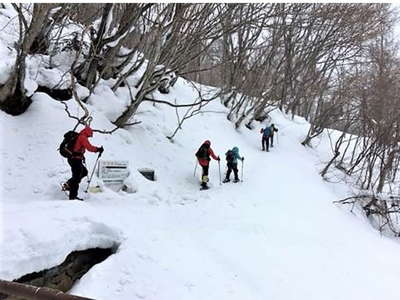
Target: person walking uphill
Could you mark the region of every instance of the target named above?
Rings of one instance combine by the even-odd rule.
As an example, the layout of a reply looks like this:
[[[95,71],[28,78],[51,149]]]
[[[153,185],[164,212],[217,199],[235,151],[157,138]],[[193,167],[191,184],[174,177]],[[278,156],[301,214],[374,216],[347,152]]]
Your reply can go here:
[[[197,154],[195,154],[201,167],[202,167],[201,188],[204,189],[208,189],[207,182],[209,181],[208,177],[209,165],[211,158],[209,157],[211,157],[215,160],[220,161],[220,157],[215,155],[213,151],[210,146],[211,146],[211,142],[207,139],[200,147],[196,153]]]
[[[271,130],[269,126],[268,126],[264,129],[265,128],[261,128],[260,132],[262,135],[262,151],[269,151],[269,139],[271,132]]]
[[[262,151],[269,151],[269,144],[271,138],[271,147],[273,147],[273,134],[279,130],[275,128],[274,124],[270,125],[272,126],[268,126],[263,129],[263,127],[260,131],[260,133],[264,134],[262,136]]]
[[[274,133],[277,132],[278,132],[278,130],[273,123],[272,123],[270,127],[270,146],[273,147],[273,141]]]
[[[93,130],[87,125],[78,135],[74,144],[71,155],[68,158],[68,163],[71,167],[72,177],[63,185],[63,189],[69,191],[69,199],[74,200],[76,199],[81,200],[78,196],[79,185],[82,179],[88,174],[88,170],[84,165],[84,156],[85,150],[92,152],[99,152],[101,156],[105,148],[101,147],[96,147],[90,144],[88,138],[93,136]]]
[[[225,183],[230,182],[230,175],[233,169],[234,175],[234,181],[232,182],[239,182],[238,171],[238,167],[237,169],[238,163],[238,159],[242,161],[242,163],[244,159],[245,158],[240,156],[238,147],[233,147],[232,150],[228,150],[226,153],[226,157],[228,170],[227,169],[226,177],[223,182]]]

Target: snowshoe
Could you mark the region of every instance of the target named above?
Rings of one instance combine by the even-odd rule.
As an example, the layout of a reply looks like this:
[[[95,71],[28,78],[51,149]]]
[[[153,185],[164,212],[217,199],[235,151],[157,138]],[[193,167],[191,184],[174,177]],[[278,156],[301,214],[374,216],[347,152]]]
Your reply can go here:
[[[75,200],[84,201],[84,199],[79,197],[75,197],[74,199],[68,199],[71,200]]]
[[[65,185],[67,184],[65,183],[60,183],[60,187],[62,192],[64,192],[65,196],[68,197],[69,197],[69,190],[67,190]]]
[[[209,188],[210,187],[206,185],[202,185],[200,188],[200,190],[208,190]]]
[[[70,188],[67,182],[66,182],[62,184],[61,187],[62,191],[69,191],[70,189]]]
[[[238,179],[234,179],[233,182],[236,183],[241,181]]]
[[[230,179],[224,179],[223,182],[224,183],[230,182]]]

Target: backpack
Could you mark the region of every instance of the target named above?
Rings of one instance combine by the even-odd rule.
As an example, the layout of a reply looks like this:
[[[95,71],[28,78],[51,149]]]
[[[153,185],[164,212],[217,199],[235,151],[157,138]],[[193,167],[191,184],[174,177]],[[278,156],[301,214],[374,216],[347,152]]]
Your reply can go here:
[[[226,161],[230,163],[234,161],[234,154],[232,150],[228,150],[226,153]]]
[[[73,131],[69,131],[64,134],[64,138],[61,144],[60,143],[59,151],[62,156],[66,158],[71,158],[73,153],[73,148],[76,142],[77,138],[79,134],[77,132]]]
[[[270,127],[266,127],[263,131],[263,136],[265,137],[269,137],[271,134],[271,128]]]
[[[208,148],[203,146],[201,146],[196,153],[196,157],[199,159],[208,159],[209,157],[208,152]]]

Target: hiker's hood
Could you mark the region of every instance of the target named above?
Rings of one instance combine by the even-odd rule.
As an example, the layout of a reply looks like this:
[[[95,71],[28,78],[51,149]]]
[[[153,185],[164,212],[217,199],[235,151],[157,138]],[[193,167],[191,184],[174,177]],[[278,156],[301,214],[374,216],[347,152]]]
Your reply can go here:
[[[86,126],[80,133],[80,134],[85,136],[88,137],[92,137],[93,135],[93,130],[88,126]]]

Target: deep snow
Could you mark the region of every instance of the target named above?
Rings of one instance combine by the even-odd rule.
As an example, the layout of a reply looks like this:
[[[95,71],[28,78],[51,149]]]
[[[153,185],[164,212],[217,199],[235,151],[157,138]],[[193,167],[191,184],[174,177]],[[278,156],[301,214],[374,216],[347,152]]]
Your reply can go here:
[[[327,184],[317,175],[321,162],[317,151],[302,147],[298,142],[307,130],[307,124],[300,118],[291,121],[277,111],[272,113],[273,121],[281,131],[270,153],[260,151],[259,125],[253,132],[247,129],[235,131],[222,113],[206,113],[186,122],[172,144],[166,137],[175,127],[175,113],[173,109],[145,104],[137,116],[143,123],[127,130],[120,130],[111,136],[95,134],[91,143],[105,146],[104,159],[127,159],[130,163],[132,184],[139,190],[135,194],[117,193],[107,190],[103,193],[91,194],[85,202],[67,201],[58,184],[69,177],[69,167],[56,151],[62,134],[74,124],[65,115],[63,105],[38,92],[29,110],[23,116],[13,117],[1,113],[2,227],[0,270],[0,278],[11,279],[61,263],[69,252],[90,247],[119,245],[118,252],[102,263],[92,268],[73,289],[72,293],[100,299],[381,299],[397,299],[397,284],[400,274],[397,258],[400,247],[397,242],[381,236],[364,221],[331,203],[345,195],[349,188],[342,184]],[[198,191],[200,171],[193,177],[196,150],[204,139],[210,139],[215,152],[222,157],[229,147],[238,146],[244,157],[244,183],[219,185],[218,164],[213,160],[210,171],[212,190]],[[190,88],[180,79],[169,97],[189,99]],[[95,118],[93,128],[111,127],[99,108],[89,106]],[[157,182],[147,181],[135,170],[141,167],[156,168]],[[207,109],[222,112],[226,109],[216,101]],[[86,154],[89,166],[93,165],[95,154]],[[328,143],[321,140],[320,149],[326,149]]]
[[[131,194],[106,190],[102,193],[88,194],[84,202],[68,201],[58,186],[71,175],[67,163],[57,152],[63,133],[73,127],[74,122],[66,116],[63,105],[42,93],[34,93],[32,106],[22,116],[12,117],[0,112],[0,179],[1,211],[0,278],[11,280],[61,263],[71,251],[95,247],[119,246],[117,253],[91,269],[73,288],[72,293],[98,299],[231,299],[308,299],[398,299],[397,284],[400,278],[399,246],[398,241],[381,236],[363,218],[357,218],[342,207],[336,206],[332,202],[348,195],[352,186],[323,182],[318,172],[329,157],[329,142],[326,136],[321,137],[315,150],[302,147],[299,143],[307,132],[308,124],[301,118],[290,119],[276,110],[270,114],[279,130],[275,146],[269,153],[260,151],[260,123],[252,132],[246,128],[235,130],[233,124],[226,120],[226,109],[216,101],[208,105],[204,113],[186,121],[172,144],[166,137],[176,128],[175,110],[161,105],[143,104],[135,118],[143,123],[130,128],[118,130],[112,135],[95,134],[91,141],[95,145],[104,145],[103,159],[128,159],[132,173],[128,181],[138,192]],[[219,185],[218,162],[212,161],[210,170],[211,190],[199,191],[200,170],[193,176],[196,150],[205,139],[210,139],[215,153],[223,158],[227,149],[237,145],[244,158],[244,183]],[[102,82],[89,101],[88,107],[94,119],[92,126],[97,129],[112,129],[111,122],[129,101],[127,88],[121,88],[113,95],[109,82]],[[47,84],[64,73],[56,68],[50,75],[41,65],[45,59],[35,57],[28,60],[29,71],[26,83],[32,93],[38,84]],[[180,78],[168,96],[156,93],[155,97],[190,104],[198,93],[189,84]],[[0,52],[5,58],[0,63],[0,83],[12,64],[13,52],[0,41]],[[150,182],[138,173],[137,168],[155,168],[158,181]],[[2,41],[12,42],[13,30],[8,27],[1,33]],[[89,168],[93,167],[96,155],[88,153],[86,157]],[[71,99],[69,104],[71,112],[82,115]],[[81,196],[86,185],[85,179],[81,185]],[[225,173],[225,163],[222,159],[221,171]],[[79,86],[80,95],[88,91]],[[0,17],[1,27],[5,21]]]

